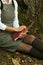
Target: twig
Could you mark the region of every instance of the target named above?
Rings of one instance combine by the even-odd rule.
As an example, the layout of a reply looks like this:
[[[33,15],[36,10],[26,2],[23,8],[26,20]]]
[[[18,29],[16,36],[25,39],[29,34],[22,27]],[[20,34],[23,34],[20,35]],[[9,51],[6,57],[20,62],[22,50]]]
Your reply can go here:
[[[34,22],[34,21],[28,26],[28,30],[29,29],[33,26]]]

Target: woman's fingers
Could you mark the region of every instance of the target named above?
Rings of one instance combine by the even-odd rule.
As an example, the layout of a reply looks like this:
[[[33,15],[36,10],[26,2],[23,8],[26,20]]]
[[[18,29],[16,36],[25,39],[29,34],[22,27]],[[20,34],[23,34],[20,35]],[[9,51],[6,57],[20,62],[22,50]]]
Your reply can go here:
[[[28,28],[24,25],[25,26],[20,26],[26,29]]]
[[[23,30],[24,29],[26,29],[26,32],[28,32],[28,30],[26,26],[19,26],[21,27],[17,28],[17,32],[19,32]]]
[[[26,33],[20,33],[19,38],[24,38],[26,35]]]

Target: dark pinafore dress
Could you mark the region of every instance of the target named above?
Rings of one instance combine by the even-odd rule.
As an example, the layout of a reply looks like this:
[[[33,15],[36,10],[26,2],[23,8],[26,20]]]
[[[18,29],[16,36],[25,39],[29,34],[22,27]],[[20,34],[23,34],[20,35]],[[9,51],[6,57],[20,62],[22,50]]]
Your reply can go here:
[[[4,31],[0,30],[0,47],[6,49],[7,51],[14,52],[16,51],[18,47],[21,42],[21,40],[17,40],[17,41],[12,40],[11,36],[12,32],[6,31]],[[14,6],[11,4],[3,4],[3,7],[1,17],[3,23],[7,25],[12,27],[13,25],[14,13]]]

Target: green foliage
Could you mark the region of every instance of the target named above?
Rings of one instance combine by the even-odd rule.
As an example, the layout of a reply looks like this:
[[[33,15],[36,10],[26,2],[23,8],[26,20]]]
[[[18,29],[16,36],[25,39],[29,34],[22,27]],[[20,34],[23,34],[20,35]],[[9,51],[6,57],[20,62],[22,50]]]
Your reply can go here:
[[[19,11],[19,20],[21,25],[26,25],[28,27],[34,21],[35,23],[33,24],[33,26],[29,29],[29,33],[36,35],[38,38],[43,38],[42,36],[43,36],[43,3],[42,3],[42,0],[33,0],[31,1],[31,0],[28,1],[28,0],[27,0],[27,3],[26,2],[23,2],[26,3],[27,6],[28,6],[28,9],[25,9],[25,10],[23,8],[21,8],[21,6],[19,5],[18,11]],[[22,2],[18,0],[19,2],[18,4]],[[28,5],[27,4],[28,4]],[[23,6],[22,7],[23,7]]]

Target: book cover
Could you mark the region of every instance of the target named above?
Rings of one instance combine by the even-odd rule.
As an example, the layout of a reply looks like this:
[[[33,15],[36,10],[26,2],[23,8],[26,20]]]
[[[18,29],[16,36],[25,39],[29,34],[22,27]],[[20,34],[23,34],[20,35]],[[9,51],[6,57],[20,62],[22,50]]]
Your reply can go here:
[[[18,39],[18,37],[22,31],[23,33],[26,32],[26,29],[23,29],[23,30],[19,32],[15,32],[15,33],[11,35],[11,38],[14,40]]]

